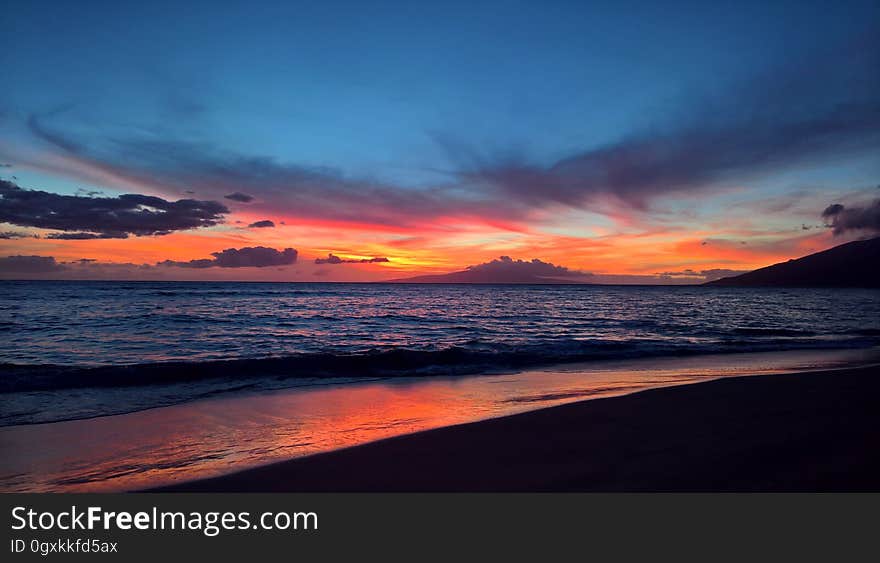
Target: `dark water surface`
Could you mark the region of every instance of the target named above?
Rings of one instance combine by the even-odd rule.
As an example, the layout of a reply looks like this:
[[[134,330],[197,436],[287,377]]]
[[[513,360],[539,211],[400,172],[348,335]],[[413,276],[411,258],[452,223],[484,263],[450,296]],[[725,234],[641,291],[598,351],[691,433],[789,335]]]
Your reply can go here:
[[[864,348],[880,344],[880,293],[876,290],[597,286],[516,286],[161,282],[0,282],[0,426],[123,413],[231,392],[258,391],[377,378],[495,373],[560,363],[719,353],[834,348]]]

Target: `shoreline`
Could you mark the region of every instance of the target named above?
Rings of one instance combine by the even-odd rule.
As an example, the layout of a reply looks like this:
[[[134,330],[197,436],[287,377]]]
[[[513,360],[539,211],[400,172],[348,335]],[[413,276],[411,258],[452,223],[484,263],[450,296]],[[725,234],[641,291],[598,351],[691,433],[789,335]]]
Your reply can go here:
[[[183,484],[380,441],[387,438],[497,418],[578,401],[624,396],[644,390],[734,377],[846,369],[880,363],[880,348],[745,353],[565,364],[551,368],[493,375],[403,378],[223,395],[120,414],[52,422],[0,427],[0,448],[14,453],[0,460],[0,489],[9,492],[121,492]]]
[[[242,378],[231,371],[228,375],[154,382],[140,384],[128,382],[124,385],[107,386],[99,384],[80,387],[45,388],[39,387],[10,390],[0,396],[17,398],[24,395],[54,394],[57,402],[69,400],[68,395],[80,390],[118,393],[117,401],[136,399],[135,404],[124,406],[117,404],[105,412],[78,412],[71,415],[7,421],[0,415],[0,429],[21,426],[59,423],[127,415],[154,409],[162,409],[206,400],[223,399],[301,390],[325,386],[335,387],[376,382],[416,382],[434,380],[448,380],[523,374],[538,372],[586,372],[605,369],[609,366],[639,365],[650,362],[662,365],[669,363],[709,362],[713,370],[726,371],[721,365],[739,361],[745,357],[808,357],[853,356],[841,366],[864,365],[865,356],[880,361],[880,346],[872,346],[793,348],[742,351],[736,350],[668,354],[640,357],[614,357],[560,361],[543,364],[513,366],[509,365],[459,373],[420,375],[394,374],[356,375],[351,374],[321,375],[281,378],[295,383],[279,384],[273,380],[273,370],[252,379]],[[187,365],[183,362],[173,361],[118,366],[0,365],[0,372],[24,372],[31,376],[42,368],[60,371],[118,371],[115,377],[125,377],[132,368],[183,371]],[[216,360],[195,363],[201,367],[211,367],[237,365],[239,371],[244,367],[283,361],[287,358],[256,358],[235,360]],[[144,404],[144,398],[154,394],[162,396],[156,402]],[[794,369],[787,367],[783,371],[803,371],[806,366]],[[832,369],[830,365],[822,364],[820,369]],[[137,396],[131,395],[130,390],[138,390]],[[744,372],[740,375],[761,375]],[[260,387],[268,381],[271,385]],[[30,414],[40,411],[32,409]]]
[[[337,450],[281,461],[229,474],[148,489],[152,491],[208,492],[304,492],[695,491],[880,491],[880,409],[876,408],[880,382],[880,365],[768,375],[731,376],[703,382],[649,389],[613,397],[589,399],[506,416],[406,434]]]

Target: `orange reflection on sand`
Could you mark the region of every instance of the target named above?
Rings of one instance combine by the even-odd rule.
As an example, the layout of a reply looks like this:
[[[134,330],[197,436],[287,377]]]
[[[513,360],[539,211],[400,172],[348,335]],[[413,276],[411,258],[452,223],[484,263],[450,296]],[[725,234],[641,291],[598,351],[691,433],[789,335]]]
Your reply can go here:
[[[249,396],[231,396],[101,418],[0,428],[0,491],[109,491],[132,490],[216,475],[281,460],[337,449],[408,433],[526,411],[582,399],[618,395],[650,387],[659,387],[734,375],[772,373],[861,361],[866,351],[830,351],[780,354],[747,354],[607,362],[510,374],[469,377],[390,380],[341,385],[324,385]]]

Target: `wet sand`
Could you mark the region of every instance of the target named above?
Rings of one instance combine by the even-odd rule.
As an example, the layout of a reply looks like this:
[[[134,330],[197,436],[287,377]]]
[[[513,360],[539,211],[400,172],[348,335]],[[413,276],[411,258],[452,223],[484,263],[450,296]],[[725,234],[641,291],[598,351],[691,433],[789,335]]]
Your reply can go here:
[[[880,366],[829,371],[728,378],[687,385],[648,390],[624,396],[583,401],[505,417],[431,430],[251,469],[229,475],[174,485],[158,490],[177,491],[601,491],[880,491]]]

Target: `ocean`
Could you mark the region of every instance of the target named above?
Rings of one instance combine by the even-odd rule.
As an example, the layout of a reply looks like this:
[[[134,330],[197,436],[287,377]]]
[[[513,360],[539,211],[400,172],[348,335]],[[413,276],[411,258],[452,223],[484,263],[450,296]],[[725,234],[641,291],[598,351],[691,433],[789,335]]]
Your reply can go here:
[[[95,282],[0,282],[0,452],[0,491],[124,491],[206,477],[418,431],[522,412],[578,400],[610,397],[656,387],[694,383],[720,377],[825,370],[880,362],[880,292],[868,290],[764,289],[684,287]]]
[[[626,286],[431,285],[322,283],[88,282],[9,281],[0,283],[0,426],[46,422],[123,413],[229,393],[256,392],[329,383],[336,384],[383,378],[449,376],[494,373],[564,363],[705,354],[835,348],[867,348],[880,344],[880,291],[847,289],[770,289]]]

